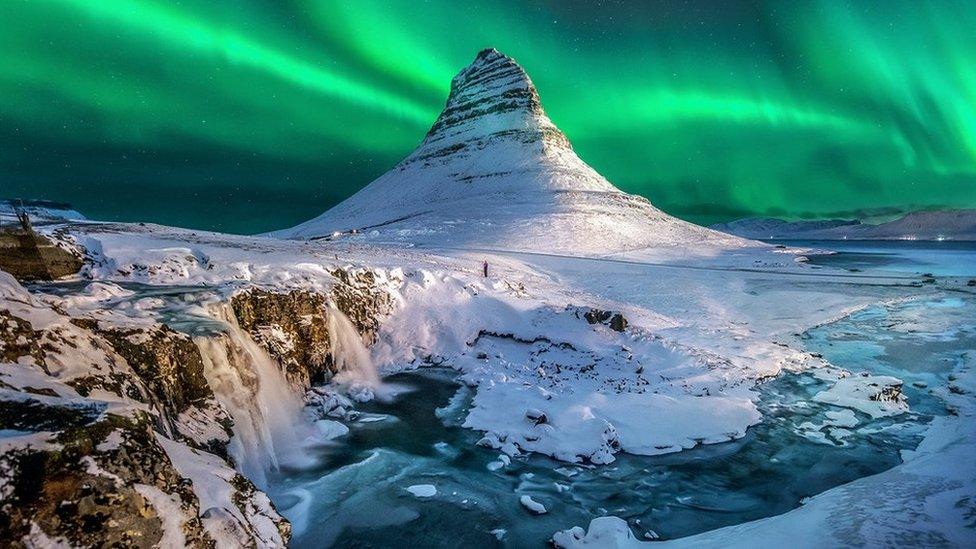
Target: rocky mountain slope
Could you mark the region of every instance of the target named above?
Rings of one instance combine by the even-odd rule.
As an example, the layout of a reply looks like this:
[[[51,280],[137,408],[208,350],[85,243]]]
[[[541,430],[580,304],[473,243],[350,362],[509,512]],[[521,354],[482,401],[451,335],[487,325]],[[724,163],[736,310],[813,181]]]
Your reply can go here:
[[[537,90],[523,69],[512,59],[493,49],[486,49],[453,79],[447,104],[419,147],[391,170],[342,203],[314,219],[271,235],[283,238],[315,238],[356,231],[358,238],[375,242],[392,241],[423,245],[477,247],[582,254],[603,254],[653,247],[668,247],[688,245],[743,246],[744,241],[679,220],[659,210],[646,199],[620,191],[579,158],[566,137],[545,114]]]

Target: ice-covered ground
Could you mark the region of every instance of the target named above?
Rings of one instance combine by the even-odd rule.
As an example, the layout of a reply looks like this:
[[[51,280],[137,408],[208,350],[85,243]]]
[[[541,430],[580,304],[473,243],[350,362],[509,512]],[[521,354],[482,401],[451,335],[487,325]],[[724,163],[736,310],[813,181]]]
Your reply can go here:
[[[467,400],[458,403],[462,427],[493,456],[483,467],[505,474],[512,462],[553,458],[578,467],[624,467],[635,456],[664,455],[740,439],[765,420],[760,384],[785,372],[810,376],[823,389],[805,397],[809,406],[834,406],[836,412],[795,427],[798,438],[842,446],[862,422],[899,414],[907,404],[892,393],[901,381],[935,387],[949,383],[948,372],[958,370],[957,390],[942,392],[964,419],[971,401],[963,366],[950,366],[941,378],[888,379],[896,373],[866,366],[864,356],[831,357],[809,340],[810,329],[908,299],[947,307],[926,306],[899,324],[911,340],[924,322],[954,321],[931,327],[932,335],[973,328],[950,314],[954,295],[972,310],[966,278],[940,277],[931,282],[908,272],[884,273],[810,267],[796,261],[796,251],[769,247],[708,251],[693,260],[653,249],[600,258],[492,250],[378,245],[351,234],[332,241],[299,242],[223,235],[156,226],[90,223],[73,225],[66,233],[89,250],[97,262],[86,274],[98,280],[166,286],[201,287],[220,293],[242,285],[288,288],[328,288],[331,267],[370,269],[396,301],[395,313],[384,320],[371,357],[386,374],[432,365],[451,366],[469,389]],[[952,542],[962,535],[974,482],[954,453],[972,447],[972,432],[957,416],[936,417],[924,442],[905,464],[881,475],[898,475],[903,488],[889,495],[892,503],[859,515],[865,541],[884,540],[892,516],[930,494],[956,511],[932,515]],[[375,457],[348,465],[299,490],[270,490],[301,536],[305,514],[298,493],[326,502],[329,489],[347,493],[378,472],[366,473],[373,466],[405,471],[425,468],[424,459],[396,457],[380,448]],[[401,490],[416,503],[382,517],[358,516],[358,504],[331,509],[331,513],[355,513],[335,521],[357,532],[416,521],[426,505],[467,507],[437,483],[416,479]],[[547,514],[529,515],[510,485],[490,512],[536,522],[531,528],[538,535],[568,529],[565,505],[534,492]],[[844,485],[814,497],[797,511],[734,531],[747,532],[803,512],[838,515],[841,506],[856,506]],[[943,457],[955,459],[942,485],[906,482],[904,475],[937,475]],[[155,318],[165,312],[137,299],[114,313]],[[586,317],[594,309],[623,314],[629,326],[615,331],[608,317],[591,324]],[[577,523],[611,511],[598,505],[580,507]],[[437,493],[417,499],[407,487],[434,485]],[[589,536],[604,539],[616,526],[606,519]],[[667,525],[630,525],[637,531],[669,532]],[[576,530],[559,538],[569,545],[587,540]],[[341,444],[342,425],[322,425]],[[480,276],[481,261],[489,261],[490,278]],[[485,533],[506,540],[497,524]],[[919,530],[937,528],[920,518]]]

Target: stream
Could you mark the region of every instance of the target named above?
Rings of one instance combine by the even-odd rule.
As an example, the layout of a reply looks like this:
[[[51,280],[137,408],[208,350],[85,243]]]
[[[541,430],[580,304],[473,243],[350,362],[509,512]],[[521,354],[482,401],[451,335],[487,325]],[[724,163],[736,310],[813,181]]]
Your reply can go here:
[[[514,457],[508,467],[494,468],[498,453],[475,445],[481,434],[461,427],[473,390],[457,383],[452,369],[428,368],[392,375],[386,380],[402,388],[390,401],[359,404],[359,418],[346,422],[350,432],[322,449],[320,466],[300,471],[282,471],[271,478],[271,497],[294,526],[293,547],[401,547],[405,545],[542,547],[554,532],[608,514],[626,519],[638,537],[670,539],[783,513],[800,505],[803,499],[844,483],[888,469],[901,462],[900,451],[916,447],[930,418],[948,413],[938,396],[961,353],[976,348],[976,302],[968,298],[939,298],[870,308],[803,334],[808,351],[823,354],[834,366],[902,378],[910,412],[874,419],[863,413],[814,402],[812,397],[832,384],[809,372],[781,376],[760,386],[759,407],[765,419],[740,440],[654,457],[617,454],[614,464],[596,467],[568,464],[537,455]],[[545,505],[549,513],[535,517],[519,504],[519,497],[526,494]],[[418,498],[407,488],[432,485],[436,494]],[[899,323],[913,323],[900,332]]]

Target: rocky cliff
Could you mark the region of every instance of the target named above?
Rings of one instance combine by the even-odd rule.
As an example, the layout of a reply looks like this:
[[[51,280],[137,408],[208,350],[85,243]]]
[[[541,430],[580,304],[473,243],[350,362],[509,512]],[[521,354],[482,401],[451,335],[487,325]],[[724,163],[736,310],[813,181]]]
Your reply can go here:
[[[48,238],[31,232],[20,230],[0,229],[0,270],[4,270],[22,281],[53,280],[77,273],[84,266],[79,253],[59,246]]]
[[[292,383],[307,388],[311,383],[329,380],[336,372],[328,331],[327,304],[330,303],[347,316],[368,342],[374,339],[381,318],[393,310],[390,295],[377,286],[374,274],[368,270],[348,271],[334,268],[331,273],[335,281],[330,293],[326,294],[303,290],[278,292],[257,288],[250,288],[236,293],[232,299],[234,313],[240,325],[278,361]]]
[[[5,431],[0,446],[0,538],[20,547],[59,542],[87,546],[282,546],[288,542],[290,526],[252,482],[240,474],[228,445],[237,428],[216,387],[198,341],[156,320],[116,314],[97,309],[87,313],[56,296],[34,296],[0,270],[0,430]],[[241,290],[228,299],[237,321],[274,358],[295,385],[304,387],[333,373],[325,303],[332,302],[369,338],[390,305],[389,297],[378,288],[370,271],[336,271],[330,294],[298,289],[280,292],[254,288]],[[296,388],[293,395],[300,405],[302,391]]]

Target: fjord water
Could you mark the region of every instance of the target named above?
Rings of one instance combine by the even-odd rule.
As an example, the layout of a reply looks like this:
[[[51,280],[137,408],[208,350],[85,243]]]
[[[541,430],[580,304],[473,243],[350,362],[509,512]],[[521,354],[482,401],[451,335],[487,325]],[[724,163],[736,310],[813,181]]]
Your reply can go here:
[[[771,242],[793,247],[806,247],[822,250],[830,250],[836,253],[809,255],[809,264],[855,270],[875,269],[894,272],[920,274],[928,273],[937,276],[976,276],[976,242],[962,241],[920,241],[900,240],[870,241],[844,240],[816,241],[777,240]]]
[[[615,463],[598,467],[568,464],[537,455],[514,457],[509,466],[500,466],[498,451],[476,446],[481,434],[461,427],[473,390],[456,382],[451,369],[429,368],[393,376],[387,380],[414,390],[397,394],[391,402],[371,402],[357,406],[360,417],[346,422],[351,431],[322,450],[320,465],[312,469],[283,471],[271,478],[271,498],[294,526],[293,547],[323,547],[480,546],[543,547],[553,532],[609,514],[626,519],[637,537],[671,539],[785,512],[800,505],[803,499],[861,477],[880,472],[901,463],[900,451],[916,447],[930,418],[949,413],[941,398],[955,364],[976,349],[976,302],[971,295],[933,292],[929,297],[877,305],[802,334],[806,349],[849,371],[895,376],[903,380],[910,412],[876,419],[855,411],[856,426],[832,425],[829,415],[845,409],[813,402],[813,396],[832,385],[812,373],[785,374],[760,386],[759,406],[765,419],[740,440],[654,457],[618,454]],[[545,505],[549,513],[534,516],[518,503],[523,494]],[[437,493],[429,497],[415,497],[407,487],[433,484]],[[894,265],[905,271],[916,266]]]

